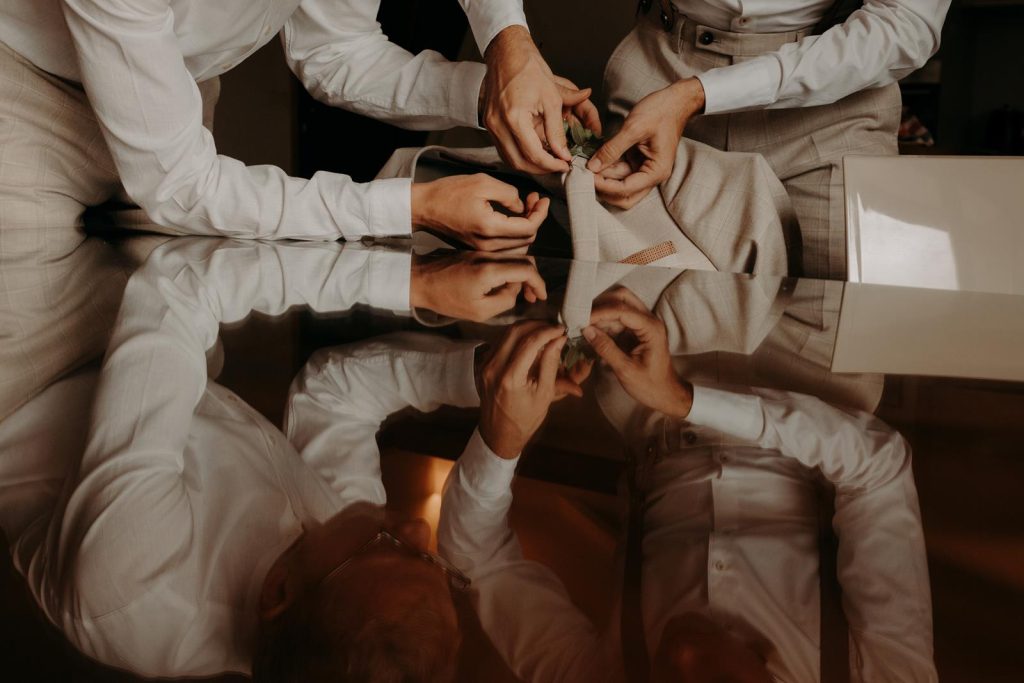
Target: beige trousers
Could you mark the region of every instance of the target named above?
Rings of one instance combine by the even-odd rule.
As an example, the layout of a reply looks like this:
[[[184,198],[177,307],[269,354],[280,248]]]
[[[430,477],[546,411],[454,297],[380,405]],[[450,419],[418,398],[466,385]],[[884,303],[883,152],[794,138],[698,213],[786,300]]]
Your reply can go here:
[[[787,189],[800,224],[803,274],[812,278],[847,279],[842,158],[848,154],[896,155],[901,100],[897,84],[884,87],[855,93],[833,104],[795,109],[769,109],[694,117],[687,127],[684,135],[722,150],[761,153]],[[610,126],[614,129],[637,101],[679,79],[691,77],[717,67],[738,63],[802,39],[804,32],[773,34],[740,34],[703,26],[679,15],[671,32],[665,31],[658,19],[657,2],[654,8],[642,15],[635,29],[617,46],[605,70],[605,85],[609,98]],[[701,45],[697,37],[707,30],[713,31],[716,40],[710,45]]]
[[[142,212],[126,199],[114,163],[82,86],[43,72],[0,42],[0,420],[61,375],[103,353],[126,279],[126,271],[111,247],[85,236],[83,216],[87,208],[105,205],[113,209],[102,213],[103,223],[117,227],[145,228],[151,225]],[[203,122],[211,124],[219,83],[209,81],[199,86],[209,107]]]

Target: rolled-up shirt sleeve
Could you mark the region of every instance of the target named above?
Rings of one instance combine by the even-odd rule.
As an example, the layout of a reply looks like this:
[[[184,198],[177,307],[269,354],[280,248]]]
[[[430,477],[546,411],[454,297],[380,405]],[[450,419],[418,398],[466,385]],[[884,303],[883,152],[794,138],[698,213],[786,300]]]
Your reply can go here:
[[[162,588],[166,569],[183,565],[194,548],[194,493],[186,486],[185,459],[196,409],[208,387],[207,352],[216,342],[221,324],[241,321],[254,311],[277,316],[297,305],[306,305],[315,311],[338,312],[374,300],[372,272],[378,268],[410,267],[410,255],[327,244],[264,244],[252,241],[184,239],[161,246],[129,280],[96,390],[86,447],[64,486],[65,506],[50,521],[49,533],[58,541],[57,552],[46,554],[32,567],[42,608],[80,650],[105,662],[117,661],[145,676],[165,675],[167,671],[153,664],[180,646],[176,629],[132,632],[137,642],[108,641],[97,621],[152,599],[174,614],[184,602]]]
[[[469,62],[451,62],[435,51],[426,50],[414,55],[388,40],[376,18],[379,3],[362,0],[304,0],[285,25],[283,36],[286,58],[290,67],[311,94],[322,102],[407,128],[436,130],[458,126],[476,126],[479,93],[485,72],[484,64]]]
[[[518,459],[502,459],[489,448],[477,429],[470,440],[445,483],[438,534],[438,551],[471,579],[470,598],[484,631],[518,680],[542,683],[561,681],[619,681],[617,660],[611,654],[611,644],[599,634],[593,623],[573,604],[562,582],[548,567],[524,557],[517,537],[509,526],[509,513],[513,499],[511,485]]]
[[[891,84],[920,67],[938,50],[942,26],[950,3],[946,0],[867,0],[862,8],[851,15],[844,23],[831,28],[820,35],[813,35],[751,60],[712,69],[698,76],[705,91],[705,113],[714,114],[761,108],[789,108],[829,104],[858,91]]]
[[[523,7],[522,0],[460,0],[460,4],[466,14],[475,40],[481,54],[485,53],[486,49],[495,36],[507,27],[515,25],[527,27],[527,23]]]
[[[365,235],[402,235],[411,233],[410,180],[399,178],[358,184],[345,175],[321,172],[308,179],[289,177],[282,169],[268,165],[249,166],[217,153],[212,135],[202,124],[202,100],[197,86],[186,66],[174,29],[174,15],[166,0],[146,0],[130,3],[119,0],[63,0],[64,12],[79,62],[82,80],[125,189],[153,220],[172,234],[197,234],[272,239],[290,238],[323,240],[356,239]]]
[[[314,354],[293,383],[289,393],[285,423],[285,433],[304,461],[325,480],[336,493],[339,508],[360,500],[383,504],[386,498],[380,468],[380,453],[375,436],[386,418],[408,407],[428,413],[444,404],[470,408],[479,404],[474,375],[474,355],[479,342],[471,340],[452,340],[439,336],[407,332],[384,336],[349,345],[323,349]]]

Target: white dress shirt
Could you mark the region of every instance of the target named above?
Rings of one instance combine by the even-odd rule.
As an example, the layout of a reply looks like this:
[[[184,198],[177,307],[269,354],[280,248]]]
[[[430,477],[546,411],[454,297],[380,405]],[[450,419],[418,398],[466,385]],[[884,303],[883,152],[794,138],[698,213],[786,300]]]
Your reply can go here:
[[[641,408],[622,428],[629,444],[650,443],[650,456],[657,459],[652,471],[643,543],[642,606],[648,649],[654,653],[666,623],[674,615],[695,611],[710,617],[766,656],[770,673],[778,681],[819,681],[820,587],[815,475],[818,471],[836,487],[834,527],[840,540],[837,563],[850,635],[851,681],[936,681],[932,652],[931,604],[923,535],[907,445],[900,435],[868,413],[838,409],[807,395],[756,389],[744,394],[697,386],[689,421],[670,420]],[[510,465],[478,452],[459,461],[447,481],[439,534],[441,551],[473,579],[473,595],[483,627],[514,672],[526,681],[617,680],[622,670],[611,659],[614,638],[601,635],[571,603],[560,581],[545,567],[524,560],[506,519],[512,501]]]
[[[705,90],[705,113],[712,114],[759,108],[788,108],[828,104],[856,92],[893,83],[923,65],[938,50],[942,26],[951,0],[865,0],[863,8],[853,13],[845,23],[831,28],[821,35],[809,36],[773,52],[731,65],[712,69],[698,76]],[[672,0],[682,14],[703,25],[737,33],[776,33],[805,30],[814,26],[833,3],[828,0]]]
[[[344,349],[343,358],[320,353],[292,388],[287,419],[288,438],[236,395],[208,379],[206,352],[215,342],[220,324],[240,320],[253,311],[274,315],[300,303],[322,311],[340,311],[358,303],[398,309],[390,280],[409,267],[409,254],[327,245],[275,245],[191,240],[159,250],[131,279],[94,398],[95,371],[59,382],[0,424],[0,514],[16,563],[48,618],[84,653],[102,662],[146,676],[206,676],[226,671],[249,672],[256,632],[258,599],[268,567],[309,525],[322,522],[354,502],[386,503],[374,435],[389,412],[409,404],[427,411],[445,402],[459,405],[477,402],[472,373],[473,343],[449,343],[427,349],[416,336],[396,355]],[[387,363],[394,391],[362,382],[364,359],[374,370]],[[68,430],[53,430],[55,420],[68,423]],[[92,404],[91,428],[84,426]]]
[[[411,232],[410,181],[405,178],[357,184],[345,175],[321,172],[309,180],[291,177],[275,166],[248,166],[217,153],[212,135],[201,124],[202,102],[196,84],[229,70],[282,31],[287,61],[312,94],[321,101],[410,128],[429,129],[477,125],[477,102],[485,66],[474,63],[450,63],[434,51],[413,55],[388,41],[376,19],[379,0],[151,0],[127,3],[117,0],[0,0],[0,40],[42,69],[84,85],[127,192],[155,222],[175,232],[264,238],[351,239],[366,235],[399,235]],[[525,23],[519,0],[461,0],[477,40],[484,46],[505,26]]]

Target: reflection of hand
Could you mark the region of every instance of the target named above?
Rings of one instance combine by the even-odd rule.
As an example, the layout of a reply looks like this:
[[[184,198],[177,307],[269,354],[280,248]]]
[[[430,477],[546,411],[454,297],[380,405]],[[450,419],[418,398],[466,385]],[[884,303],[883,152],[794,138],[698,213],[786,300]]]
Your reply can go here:
[[[459,251],[439,257],[414,257],[410,287],[410,302],[414,308],[426,308],[442,315],[474,321],[484,321],[513,308],[520,292],[530,303],[547,298],[546,287],[536,268],[533,258],[525,255],[518,255]]]
[[[480,368],[477,380],[481,399],[480,434],[490,449],[503,458],[516,458],[546,418],[550,405],[567,391],[568,387],[559,388],[558,370],[560,352],[566,342],[564,327],[530,319],[509,327],[504,337]],[[568,392],[578,394],[582,391],[576,386],[574,391]],[[563,378],[562,383],[571,381]]]
[[[499,33],[488,46],[485,54],[488,70],[481,92],[481,99],[484,125],[491,134],[503,158],[516,169],[534,174],[567,171],[571,160],[562,124],[563,117],[572,112],[593,132],[600,134],[601,126],[596,107],[589,100],[591,89],[579,90],[571,81],[553,75],[526,29],[520,26],[510,26]]]
[[[566,369],[560,365],[558,376],[556,383],[556,401],[570,395],[581,397],[583,393],[581,385],[590,375],[595,361],[588,358],[581,358],[574,363],[571,368]]]
[[[680,379],[673,369],[668,348],[667,333],[664,323],[650,313],[639,299],[626,289],[618,288],[595,300],[590,325],[582,331],[594,350],[612,371],[628,394],[643,405],[670,416],[686,418],[692,405],[693,389],[691,384]],[[618,341],[611,339],[614,334]]]
[[[646,196],[650,190],[668,178],[673,169],[680,138],[687,121],[704,107],[704,92],[699,80],[693,78],[679,81],[640,100],[628,115],[620,132],[605,142],[588,163],[588,169],[595,173],[595,187],[601,199],[614,206],[629,209]]]
[[[429,229],[455,238],[470,247],[484,251],[497,251],[526,247],[534,241],[538,229],[547,215],[550,200],[532,192],[523,203],[516,188],[484,174],[451,176],[427,183],[417,183],[412,186],[412,208],[414,229]],[[515,215],[510,216],[495,209],[494,204],[500,205]]]

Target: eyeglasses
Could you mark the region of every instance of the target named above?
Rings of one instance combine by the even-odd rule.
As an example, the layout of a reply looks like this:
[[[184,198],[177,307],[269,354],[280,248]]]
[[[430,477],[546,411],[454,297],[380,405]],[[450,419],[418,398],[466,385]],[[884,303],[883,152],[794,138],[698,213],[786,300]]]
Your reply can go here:
[[[385,530],[380,530],[377,534],[336,567],[321,580],[319,585],[323,585],[342,573],[358,556],[365,553],[377,545],[386,544],[397,550],[426,562],[441,570],[445,575],[452,588],[459,591],[466,591],[471,583],[470,579],[452,564],[436,554],[420,550]]]

